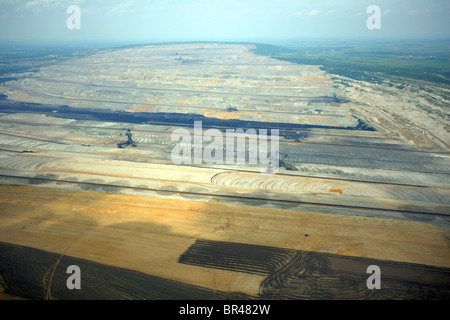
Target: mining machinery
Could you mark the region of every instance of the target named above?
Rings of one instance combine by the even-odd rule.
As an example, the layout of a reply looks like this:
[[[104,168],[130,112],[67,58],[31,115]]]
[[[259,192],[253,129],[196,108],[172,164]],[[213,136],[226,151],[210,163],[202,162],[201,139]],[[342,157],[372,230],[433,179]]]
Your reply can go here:
[[[296,167],[292,165],[285,161],[283,160],[287,157],[287,153],[283,158],[282,160],[281,158],[279,162],[280,166],[281,166],[287,170],[294,171],[298,171]]]
[[[127,141],[120,143],[119,143],[116,145],[120,148],[123,148],[129,145],[133,145],[131,146],[136,147],[136,143],[134,142],[132,138],[132,134],[130,130],[131,129],[127,129],[127,132],[125,133],[127,137]]]

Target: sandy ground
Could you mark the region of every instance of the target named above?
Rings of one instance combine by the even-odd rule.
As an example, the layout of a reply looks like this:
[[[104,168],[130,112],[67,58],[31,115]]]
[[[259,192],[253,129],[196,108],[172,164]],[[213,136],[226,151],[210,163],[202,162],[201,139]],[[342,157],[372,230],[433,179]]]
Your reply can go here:
[[[120,267],[217,290],[242,292],[253,295],[257,294],[261,277],[242,273],[189,266],[177,263],[177,259],[197,238],[213,240],[237,242],[319,252],[429,265],[450,268],[450,258],[448,247],[448,232],[439,228],[419,223],[372,218],[356,217],[253,207],[215,203],[204,203],[82,191],[73,191],[40,187],[1,185],[0,209],[2,213],[0,241],[22,245]]]

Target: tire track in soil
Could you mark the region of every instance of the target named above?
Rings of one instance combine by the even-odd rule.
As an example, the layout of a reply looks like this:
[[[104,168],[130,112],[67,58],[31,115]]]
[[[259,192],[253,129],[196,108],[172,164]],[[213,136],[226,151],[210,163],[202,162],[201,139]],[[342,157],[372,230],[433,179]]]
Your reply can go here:
[[[192,245],[179,257],[178,262],[197,266],[267,276],[260,285],[258,298],[263,299],[338,299],[343,300],[364,299],[450,299],[449,285],[450,269],[408,263],[404,263],[356,257],[348,257],[338,255],[239,243],[205,240],[199,239]],[[381,268],[382,290],[368,290],[366,282],[369,276],[366,272],[369,265],[377,265]]]
[[[60,259],[59,263],[54,267],[51,291],[51,297],[55,300],[155,300],[178,300],[237,299],[250,299],[255,298],[239,292],[224,292],[147,274],[133,270],[102,264],[79,258],[59,254],[24,246],[0,242],[0,274],[1,284],[4,288],[4,293],[29,299],[40,300],[44,299],[46,295],[46,288],[42,281],[43,276],[53,265],[55,260]],[[69,290],[66,285],[67,279],[70,275],[65,272],[69,265],[76,265],[80,267],[81,273],[81,290]]]

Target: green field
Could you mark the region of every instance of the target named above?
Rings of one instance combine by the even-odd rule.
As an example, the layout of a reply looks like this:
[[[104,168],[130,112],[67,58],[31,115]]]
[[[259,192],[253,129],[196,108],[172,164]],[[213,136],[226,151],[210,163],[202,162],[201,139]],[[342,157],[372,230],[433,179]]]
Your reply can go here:
[[[348,77],[357,80],[369,81],[373,83],[380,83],[384,81],[384,75],[421,80],[450,85],[450,41],[438,41],[416,42],[408,41],[365,43],[348,42],[324,43],[310,41],[280,46],[261,44],[257,44],[257,49],[253,52],[282,60],[301,64],[316,65],[321,65],[321,69],[329,73]]]

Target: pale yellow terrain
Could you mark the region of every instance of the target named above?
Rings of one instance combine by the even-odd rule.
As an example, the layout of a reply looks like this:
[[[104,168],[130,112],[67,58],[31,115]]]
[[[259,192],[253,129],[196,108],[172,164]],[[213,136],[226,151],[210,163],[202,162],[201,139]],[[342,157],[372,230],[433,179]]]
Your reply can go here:
[[[129,269],[218,290],[244,292],[255,296],[262,277],[240,273],[200,268],[177,263],[177,259],[197,238],[245,243],[395,261],[422,264],[450,268],[450,258],[447,241],[448,233],[440,228],[419,223],[381,219],[252,207],[238,205],[163,199],[85,191],[77,191],[40,187],[1,185],[0,210],[1,214],[0,241],[26,246]]]

